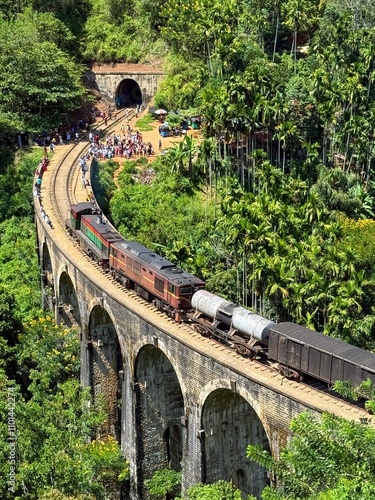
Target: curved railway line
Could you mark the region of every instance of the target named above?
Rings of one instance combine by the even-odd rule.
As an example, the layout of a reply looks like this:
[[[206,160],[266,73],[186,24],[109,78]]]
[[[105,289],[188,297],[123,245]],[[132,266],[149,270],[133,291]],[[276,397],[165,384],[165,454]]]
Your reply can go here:
[[[79,179],[75,167],[79,159],[85,152],[88,146],[86,142],[88,136],[87,132],[78,142],[73,144],[64,154],[59,160],[58,164],[53,170],[50,182],[50,189],[53,212],[57,218],[58,223],[65,227],[64,221],[66,217],[66,208],[79,201],[77,194],[78,190]],[[104,129],[100,132],[108,132],[117,124],[122,121],[123,109],[115,114],[115,119]],[[62,189],[57,189],[58,185],[58,179],[65,178],[65,194]],[[129,113],[129,120],[134,116],[134,111]]]
[[[315,382],[308,384],[286,379],[270,366],[255,360],[250,360],[242,357],[229,348],[210,338],[203,337],[186,324],[178,324],[148,303],[133,291],[127,290],[115,280],[81,250],[75,240],[69,236],[65,228],[65,221],[71,204],[86,200],[86,191],[80,184],[81,171],[77,166],[78,160],[87,149],[88,143],[82,139],[77,143],[66,146],[58,146],[47,170],[43,176],[42,195],[43,205],[53,224],[54,230],[45,226],[45,231],[70,263],[84,274],[89,275],[91,280],[109,296],[119,302],[150,323],[156,324],[158,328],[188,347],[244,376],[249,378],[316,411],[329,411],[334,414],[352,420],[365,419],[373,424],[373,418],[362,408],[347,402],[322,389],[324,388]],[[98,129],[98,124],[95,128],[102,133],[110,131],[123,118],[118,113],[106,129]],[[38,209],[35,213],[43,225]]]

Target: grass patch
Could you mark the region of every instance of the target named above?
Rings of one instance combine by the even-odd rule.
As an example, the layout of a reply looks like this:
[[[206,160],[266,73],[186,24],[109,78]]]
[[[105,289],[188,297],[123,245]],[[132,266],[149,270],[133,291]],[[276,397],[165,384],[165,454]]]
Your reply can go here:
[[[142,132],[151,131],[156,127],[152,125],[153,120],[154,121],[153,117],[149,114],[146,115],[138,119],[135,124],[136,129],[137,129]]]

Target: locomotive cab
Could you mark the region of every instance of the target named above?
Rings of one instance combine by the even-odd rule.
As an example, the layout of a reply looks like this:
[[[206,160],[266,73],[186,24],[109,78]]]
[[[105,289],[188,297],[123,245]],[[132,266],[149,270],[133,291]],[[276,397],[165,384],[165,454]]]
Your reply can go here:
[[[71,206],[69,213],[69,217],[65,221],[67,228],[76,231],[81,230],[81,219],[83,215],[91,215],[99,212],[98,208],[93,203],[89,202],[82,202]]]

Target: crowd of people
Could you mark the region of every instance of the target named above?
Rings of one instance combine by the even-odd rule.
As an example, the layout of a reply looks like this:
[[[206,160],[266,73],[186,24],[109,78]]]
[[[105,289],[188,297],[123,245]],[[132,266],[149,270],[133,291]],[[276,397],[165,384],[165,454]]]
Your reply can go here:
[[[138,131],[133,131],[129,121],[130,116],[129,111],[125,109],[125,121],[121,124],[119,132],[113,131],[104,137],[91,128],[90,124],[98,119],[102,119],[107,127],[107,121],[113,117],[110,105],[106,112],[100,111],[97,108],[93,108],[89,118],[78,121],[75,125],[63,130],[59,130],[49,134],[41,134],[34,139],[36,144],[38,144],[44,148],[44,156],[38,167],[36,174],[37,179],[35,185],[34,192],[34,196],[39,199],[41,217],[52,229],[53,227],[49,217],[46,213],[43,206],[41,193],[41,189],[43,174],[47,169],[49,161],[48,156],[48,148],[50,154],[54,154],[56,147],[72,141],[78,141],[81,137],[83,131],[89,142],[89,146],[87,152],[79,159],[79,166],[81,173],[82,188],[87,192],[86,201],[92,201],[93,195],[87,174],[89,170],[88,163],[94,159],[98,161],[116,158],[130,159],[141,156],[146,157],[154,155],[155,151],[151,142],[144,141],[142,134]],[[135,117],[142,111],[142,105],[137,105]],[[159,139],[159,151],[162,147],[161,142]]]
[[[39,200],[40,212],[41,217],[50,228],[53,229],[52,223],[47,213],[45,212],[42,201],[41,191],[43,176],[44,172],[48,169],[49,160],[45,150],[44,156],[39,164],[36,173],[37,179],[34,186],[34,196]]]
[[[102,139],[98,136],[90,132],[89,135],[89,141],[90,143],[88,152],[91,157],[97,160],[103,160],[117,157],[120,158],[130,159],[135,156],[150,156],[154,154],[154,148],[150,142],[144,142],[142,134],[137,131],[133,131],[128,123],[125,128],[123,123],[120,128],[120,133],[115,132],[108,134]]]
[[[54,146],[78,141],[83,133],[90,131],[92,124],[98,119],[102,119],[107,127],[108,121],[112,119],[113,115],[112,107],[109,105],[105,111],[100,111],[97,107],[93,107],[88,117],[80,119],[68,127],[62,127],[52,132],[46,132],[35,135],[33,139],[34,144],[38,145],[45,148],[49,146],[53,153]]]

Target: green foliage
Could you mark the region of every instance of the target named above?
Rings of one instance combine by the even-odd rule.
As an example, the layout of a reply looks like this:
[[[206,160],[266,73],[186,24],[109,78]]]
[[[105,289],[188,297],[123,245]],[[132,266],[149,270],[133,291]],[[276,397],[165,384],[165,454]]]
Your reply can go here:
[[[217,482],[212,484],[198,484],[188,489],[186,500],[221,500],[225,499],[236,500],[240,500],[243,498],[240,490],[237,489],[232,483],[221,480]]]
[[[49,0],[31,0],[29,3],[35,11],[50,13],[65,26],[65,29],[73,34],[74,38],[78,39],[81,37],[84,24],[91,10],[90,6],[91,2],[88,0],[82,0],[74,2],[70,0],[62,0],[58,2],[52,2]],[[77,48],[71,47],[73,54],[77,54]],[[73,36],[68,34],[65,38],[64,42]]]
[[[327,168],[320,165],[319,169],[317,182],[312,186],[311,193],[316,194],[321,198],[327,208],[332,211],[336,211],[344,213],[349,217],[356,218],[361,215],[362,204],[360,199],[353,190],[354,186],[360,185],[360,180],[358,176],[354,174],[347,174],[338,168]]]
[[[13,216],[21,217],[28,216],[32,216],[34,212],[32,195],[33,181],[33,175],[42,157],[43,153],[42,149],[36,148],[33,150],[20,150],[14,158],[10,158],[10,162],[4,161],[0,169],[0,181],[2,188],[0,195],[0,220],[10,219]],[[6,159],[6,153],[3,153],[1,158]]]
[[[358,387],[354,387],[349,381],[337,381],[333,386],[333,390],[337,392],[341,395],[354,401],[356,401],[361,398],[365,399],[365,407],[369,412],[373,414],[375,409],[375,388],[374,384],[371,379],[366,379],[368,380],[362,382]]]
[[[277,476],[277,484],[268,487],[263,491],[262,498],[266,500],[287,499],[306,499],[317,500],[339,498],[370,500],[373,496],[375,491],[374,470],[374,457],[375,451],[374,444],[375,430],[370,426],[345,420],[327,413],[323,414],[320,422],[311,415],[305,412],[294,419],[291,425],[293,437],[281,454],[279,460],[275,460],[266,452],[256,446],[249,446],[247,450],[247,457],[267,467],[269,471]]]
[[[365,402],[365,407],[367,411],[371,414],[375,414],[375,400],[369,400]]]
[[[135,128],[141,132],[154,130],[155,126],[151,125],[153,121],[154,121],[152,116],[150,115],[146,115],[136,120],[135,127]]]
[[[15,415],[17,430],[16,485],[14,493],[7,489],[6,473],[2,475],[0,481],[0,498],[8,499],[23,495],[26,489],[30,499],[35,500],[43,494],[48,498],[62,498],[72,496],[86,500],[90,498],[103,499],[114,490],[118,490],[120,482],[128,478],[128,463],[124,460],[118,443],[111,437],[90,441],[105,420],[104,404],[99,401],[92,405],[89,390],[82,390],[78,381],[80,341],[76,332],[54,324],[52,317],[44,316],[25,325],[23,331],[18,336],[17,352],[13,351],[13,359],[18,363],[18,369],[23,381],[23,391],[12,379],[7,381],[0,367],[0,410],[2,422],[6,422],[6,407],[2,402],[8,401],[4,394],[7,385],[14,387]],[[7,430],[2,429],[0,443],[1,470],[5,471],[9,466],[8,462],[9,450]]]
[[[166,72],[166,76],[161,83],[155,99],[155,104],[157,107],[169,110],[172,109],[186,109],[196,105],[197,91],[203,84],[204,75],[205,75],[204,67],[200,58],[190,58],[186,59],[180,55],[170,54],[166,59],[164,66],[164,71]]]
[[[79,350],[80,342],[76,331],[68,329],[62,326],[55,325],[52,316],[44,315],[24,325],[24,330],[20,338],[22,342],[22,352],[20,353],[18,361],[22,371],[30,377],[31,385],[27,388],[33,392],[35,398],[40,392],[42,396],[47,392],[55,390],[58,384],[63,382],[70,378],[75,377],[79,374]],[[50,367],[54,367],[52,371]]]
[[[176,492],[180,486],[182,477],[181,473],[168,468],[156,472],[152,478],[145,481],[145,485],[154,499],[159,500],[163,500],[168,493]]]
[[[81,68],[70,59],[57,45],[51,38],[48,31],[45,38],[39,26],[39,18],[29,10],[8,22],[0,18],[0,75],[0,88],[9,90],[0,94],[0,112],[9,119],[15,130],[40,131],[53,128],[61,124],[63,115],[79,107],[85,95],[85,91],[81,82]],[[42,25],[46,19],[42,15]]]
[[[8,295],[8,294],[4,289],[0,288],[0,335],[2,339],[6,340],[9,346],[14,346],[18,341],[18,336],[22,329],[22,323],[16,318],[15,313],[15,302],[14,297]]]
[[[40,308],[40,283],[38,275],[38,266],[37,257],[35,251],[36,240],[35,235],[35,228],[31,220],[25,218],[21,219],[17,219],[14,217],[5,221],[0,224],[1,237],[0,256],[1,271],[0,276],[0,284],[6,289],[8,293],[14,295],[16,306],[16,312],[20,319],[26,319],[35,314]]]
[[[17,349],[17,345],[19,341],[19,336],[22,331],[22,324],[17,317],[14,297],[8,294],[9,293],[0,287],[0,369],[2,374],[3,369],[8,377],[14,377],[16,372],[17,366],[15,355]]]
[[[347,240],[347,244],[354,250],[365,269],[372,273],[375,265],[375,221],[371,219],[362,219],[358,220],[350,219],[344,219],[343,224],[344,234]]]
[[[113,0],[109,2],[101,0],[92,0],[92,14],[88,17],[85,27],[85,33],[81,47],[83,55],[86,60],[101,62],[142,62],[146,56],[160,57],[166,49],[161,41],[154,39],[148,19],[148,12],[145,13],[143,3],[135,1],[121,1]]]
[[[19,456],[16,483],[28,488],[30,498],[39,498],[39,493],[54,488],[67,495],[91,494],[99,499],[105,498],[105,492],[119,482],[118,475],[121,475],[121,480],[127,475],[127,465],[123,458],[118,444],[110,439],[89,443],[89,438],[104,418],[104,411],[97,406],[93,407],[89,406],[89,394],[81,390],[77,380],[69,380],[59,384],[53,393],[38,393],[36,397],[32,396],[30,400],[19,404],[17,420],[19,432],[18,444]]]
[[[119,168],[119,163],[116,161],[111,159],[103,162],[94,161],[93,163],[94,169],[96,173],[95,177],[93,181],[93,186],[98,204],[103,209],[104,213],[108,213],[110,200],[114,193],[116,189],[116,185],[114,181],[114,174]]]
[[[0,250],[0,284],[15,301],[15,314],[22,321],[34,316],[40,308],[40,286],[37,256],[35,252],[36,243],[35,228],[32,218],[33,211],[32,196],[33,175],[43,152],[39,150],[23,152],[17,156],[17,161],[12,165],[4,165],[4,169],[0,174],[0,181],[3,187],[0,194],[0,216],[3,220],[0,224],[1,241]]]
[[[41,493],[41,494],[38,498],[38,500],[95,500],[95,497],[91,495],[87,494],[73,495],[75,496],[66,495],[62,493],[54,488],[50,488],[45,492]]]
[[[189,488],[186,495],[181,498],[175,496],[180,485],[181,481],[181,473],[170,469],[163,469],[156,472],[152,478],[145,481],[146,486],[152,496],[156,500],[163,500],[172,496],[178,500],[221,500],[225,499],[238,500],[242,500],[242,493],[232,483],[222,480],[212,484],[197,484]],[[250,500],[254,497],[248,497],[248,500]]]

